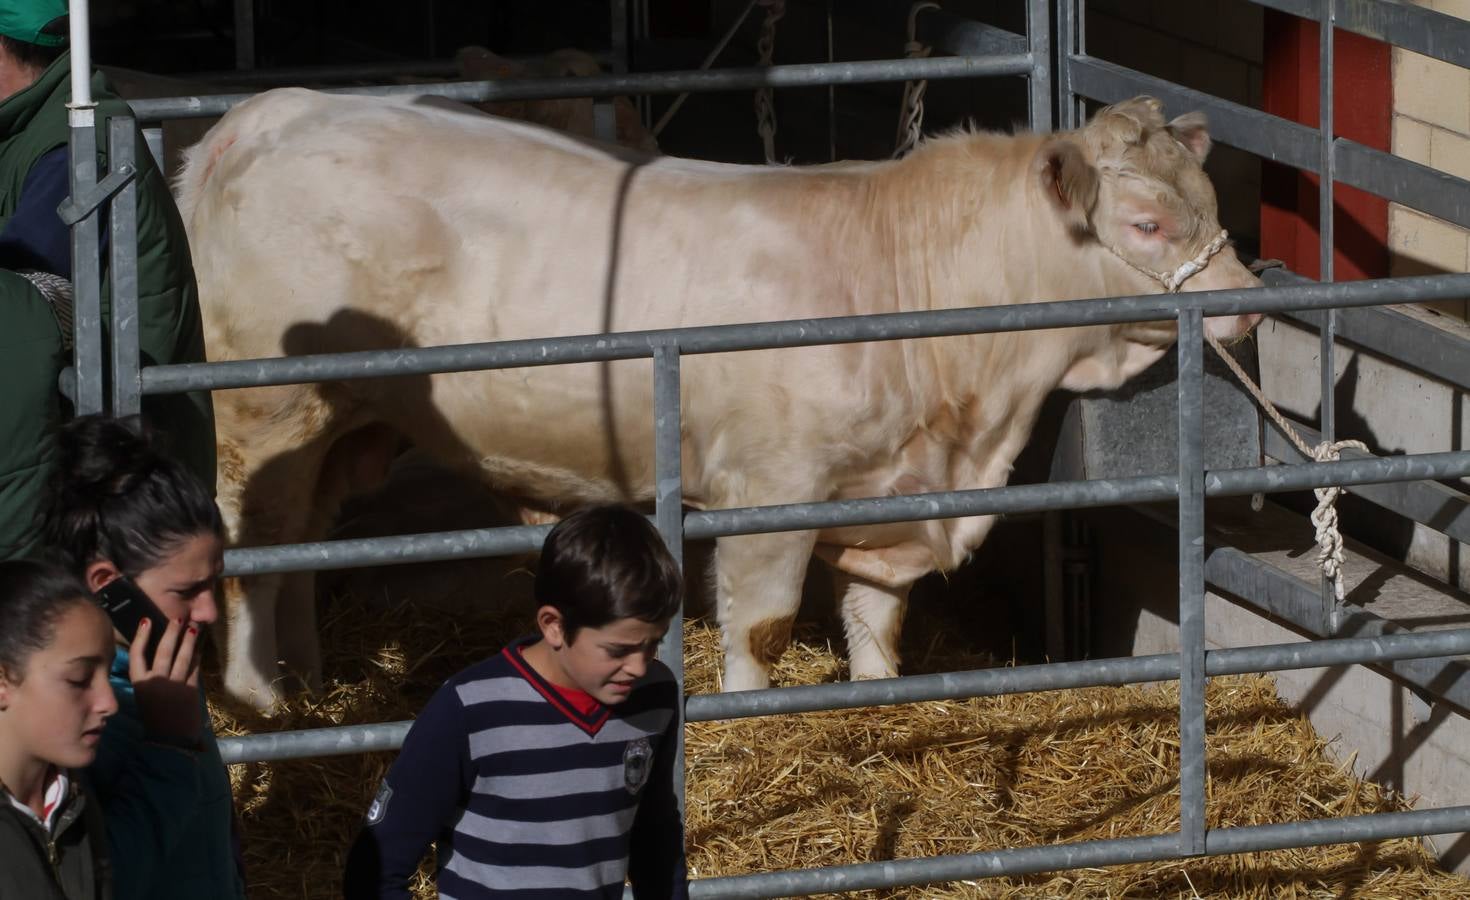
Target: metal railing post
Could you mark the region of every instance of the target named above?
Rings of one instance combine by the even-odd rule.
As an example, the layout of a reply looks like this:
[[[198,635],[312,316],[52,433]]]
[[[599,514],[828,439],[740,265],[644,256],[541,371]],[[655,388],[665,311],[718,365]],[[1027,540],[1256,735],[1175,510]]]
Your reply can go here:
[[[112,199],[110,214],[110,268],[109,272],[111,315],[110,344],[112,368],[112,412],[116,417],[140,414],[142,389],[140,374],[136,178],[130,178]],[[136,169],[136,147],[133,118],[115,117],[109,121],[109,141],[108,164],[111,172],[132,175]]]
[[[1319,31],[1319,123],[1320,145],[1319,176],[1319,239],[1320,281],[1325,284],[1335,281],[1335,190],[1335,94],[1334,89],[1336,0],[1321,0]],[[1335,352],[1336,310],[1329,308],[1324,311],[1320,337],[1321,384],[1320,419],[1322,441],[1335,441]],[[1321,635],[1328,637],[1335,635],[1341,616],[1340,604],[1336,597],[1334,581],[1324,575],[1321,580],[1322,612]]]
[[[1028,81],[1030,128],[1037,131],[1049,131],[1053,129],[1051,69],[1052,63],[1051,17],[1049,0],[1027,0],[1027,34],[1028,46],[1033,58],[1032,66]]]
[[[1180,800],[1181,824],[1179,852],[1183,855],[1202,855],[1205,851],[1206,750],[1205,745],[1204,559],[1204,486],[1202,409],[1203,401],[1203,316],[1199,310],[1185,310],[1179,316],[1177,356],[1179,492],[1178,505],[1180,668]]]
[[[679,347],[675,344],[665,344],[654,348],[654,405],[656,505],[655,517],[659,531],[682,572],[684,563],[682,497],[682,427]],[[680,699],[684,694],[683,641],[683,604],[660,645],[660,657],[674,673]],[[684,707],[681,701],[674,713],[681,718],[672,774],[675,794],[681,815],[684,811],[685,795],[682,716]]]
[[[1071,60],[1074,53],[1079,52],[1077,31],[1078,21],[1076,4],[1081,0],[1060,0],[1057,4],[1057,33],[1055,42],[1057,61],[1057,109],[1058,127],[1063,130],[1078,128],[1080,99],[1073,93],[1071,71]]]

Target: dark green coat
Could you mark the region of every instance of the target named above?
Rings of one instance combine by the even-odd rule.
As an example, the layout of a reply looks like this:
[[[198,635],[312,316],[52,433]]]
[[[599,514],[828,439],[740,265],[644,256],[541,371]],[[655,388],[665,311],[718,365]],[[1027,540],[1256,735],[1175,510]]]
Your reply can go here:
[[[52,432],[71,411],[56,389],[59,371],[71,361],[63,354],[59,327],[46,302],[28,281],[0,268],[0,450],[0,559],[23,555],[34,549],[32,525],[45,479],[53,463]],[[168,189],[138,132],[136,142],[138,167],[139,325],[143,365],[201,361],[205,358],[196,284],[183,225]],[[31,87],[0,103],[0,228],[13,215],[28,172],[40,156],[69,142],[66,102],[70,99],[69,54],[62,54]],[[208,393],[146,398],[143,414],[175,454],[212,487],[215,471],[213,415]],[[93,77],[100,172],[105,172],[107,120],[129,112],[101,74]],[[104,286],[104,322],[108,297]]]

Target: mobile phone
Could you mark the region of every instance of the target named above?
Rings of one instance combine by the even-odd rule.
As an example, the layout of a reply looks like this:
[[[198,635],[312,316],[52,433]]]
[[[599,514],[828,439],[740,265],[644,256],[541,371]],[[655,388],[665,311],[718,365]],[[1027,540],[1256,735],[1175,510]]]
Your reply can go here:
[[[151,623],[146,649],[146,662],[151,664],[159,642],[169,623],[168,619],[139,587],[127,577],[121,576],[104,585],[95,594],[96,601],[108,614],[117,631],[122,634],[130,647],[142,619],[147,618]]]

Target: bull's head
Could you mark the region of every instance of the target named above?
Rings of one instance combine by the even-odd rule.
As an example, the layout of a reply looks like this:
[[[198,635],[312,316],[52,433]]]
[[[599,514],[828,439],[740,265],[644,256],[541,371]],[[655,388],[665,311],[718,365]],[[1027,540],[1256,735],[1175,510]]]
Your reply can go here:
[[[1235,256],[1218,221],[1216,194],[1202,167],[1211,145],[1204,115],[1191,112],[1166,122],[1158,99],[1141,97],[1103,108],[1083,130],[1054,136],[1042,148],[1038,167],[1043,191],[1081,242],[1091,245],[1112,294],[1137,294],[1166,291],[1196,291],[1260,286],[1260,282]],[[1177,330],[1172,322],[1117,325],[1112,337],[1123,339],[1115,352],[1085,362],[1067,377],[1064,386],[1079,389],[1115,386],[1158,358],[1173,341]],[[1258,315],[1206,318],[1206,332],[1222,340],[1247,333],[1260,319]]]

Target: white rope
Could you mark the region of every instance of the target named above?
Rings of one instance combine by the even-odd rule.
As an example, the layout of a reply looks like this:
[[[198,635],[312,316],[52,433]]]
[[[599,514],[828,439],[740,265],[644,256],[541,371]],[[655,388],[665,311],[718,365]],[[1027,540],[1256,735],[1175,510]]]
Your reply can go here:
[[[766,163],[773,164],[777,163],[774,142],[777,130],[772,89],[762,88],[755,92],[754,102],[758,133],[762,140]],[[785,14],[785,0],[758,0],[766,11],[757,45],[760,64],[765,67],[772,66],[777,23]]]
[[[1339,531],[1335,502],[1343,490],[1339,485],[1313,489],[1319,503],[1309,517],[1316,530],[1316,540],[1319,549],[1317,561],[1324,574],[1333,584],[1335,597],[1340,604],[1345,598],[1342,568],[1344,562],[1343,541]],[[1219,341],[1207,333],[1205,338],[1269,416],[1304,457],[1319,462],[1339,460],[1341,450],[1349,448],[1367,451],[1366,445],[1358,440],[1323,441],[1314,447],[1308,445],[1296,430],[1265,396],[1263,392]]]
[[[1318,563],[1325,577],[1332,582],[1335,596],[1339,604],[1346,598],[1341,569],[1345,560],[1335,503],[1343,489],[1337,486],[1313,489],[1319,503],[1310,516],[1318,546]],[[1367,451],[1366,444],[1357,440],[1323,441],[1314,447],[1309,446],[1220,342],[1206,331],[1205,338],[1249,392],[1304,457],[1318,462],[1339,460],[1341,450],[1349,448]],[[1168,293],[1176,293],[1186,280],[1205,268],[1212,257],[1224,247],[1228,239],[1228,232],[1223,229],[1196,257],[1182,264],[1173,273],[1163,273],[1149,269],[1130,260],[1109,244],[1102,245],[1132,268],[1160,282]]]
[[[899,159],[911,152],[921,139],[924,110],[923,98],[927,87],[927,80],[906,81],[901,104],[893,158]],[[927,58],[933,50],[930,46],[920,43],[917,39],[917,14],[927,9],[940,9],[939,3],[922,0],[912,5],[907,20],[907,38],[904,48],[906,57],[916,59]]]

